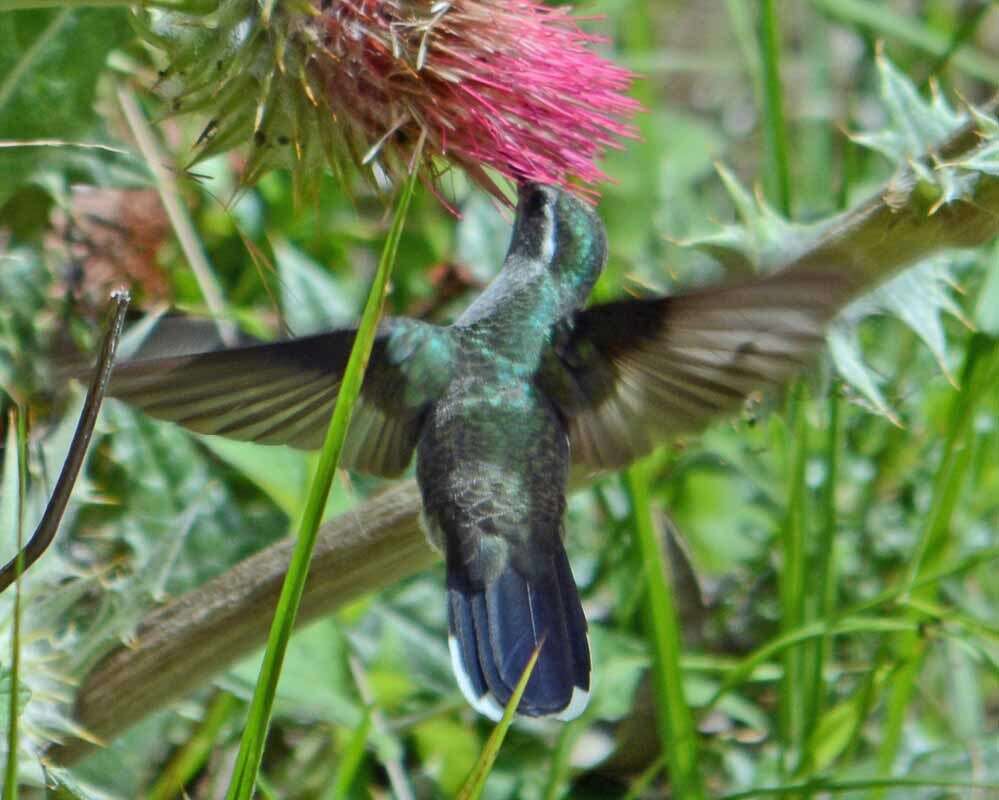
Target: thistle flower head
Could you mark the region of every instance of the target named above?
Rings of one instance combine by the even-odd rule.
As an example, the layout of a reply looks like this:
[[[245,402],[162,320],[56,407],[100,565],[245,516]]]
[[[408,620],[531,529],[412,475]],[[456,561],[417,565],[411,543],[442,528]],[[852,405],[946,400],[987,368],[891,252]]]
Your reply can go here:
[[[600,39],[584,32],[567,9],[544,6],[536,0],[314,0],[277,4],[270,15],[253,0],[223,0],[198,30],[191,15],[159,14],[145,30],[172,59],[165,76],[174,84],[176,111],[207,110],[213,115],[199,146],[204,156],[249,140],[251,149],[246,182],[281,162],[311,177],[324,159],[340,173],[350,161],[378,179],[395,179],[416,167],[433,179],[447,162],[461,166],[472,179],[496,192],[486,168],[508,177],[569,186],[572,178],[591,184],[606,177],[596,163],[606,150],[636,132],[628,121],[639,105],[625,94],[632,75],[591,50]]]

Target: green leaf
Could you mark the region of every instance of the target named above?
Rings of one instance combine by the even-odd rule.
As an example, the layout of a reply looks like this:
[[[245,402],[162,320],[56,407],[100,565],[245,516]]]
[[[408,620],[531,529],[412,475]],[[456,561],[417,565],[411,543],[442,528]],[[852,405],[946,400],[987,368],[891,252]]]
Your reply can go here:
[[[437,765],[437,779],[444,796],[456,796],[469,772],[474,768],[481,749],[481,741],[466,725],[451,718],[431,718],[416,726],[413,731],[416,747],[420,754],[423,762]]]
[[[650,659],[646,649],[639,639],[602,625],[590,625],[589,633],[594,665],[593,674],[600,677],[594,681],[592,703],[587,712],[587,716],[607,720],[618,720],[627,716],[633,709],[636,689],[649,668]]]
[[[476,800],[481,796],[490,772],[495,762],[507,733],[512,723],[524,691],[536,664],[540,649],[540,645],[535,650],[525,666],[524,670],[504,710],[502,717],[495,727],[472,770],[456,796],[460,800]]]
[[[335,620],[330,618],[316,622],[296,632],[289,644],[275,698],[275,713],[295,717],[311,717],[352,729],[362,724],[364,713],[362,706],[353,695],[352,682],[347,665],[346,642]],[[221,683],[237,695],[248,699],[252,694],[252,687],[260,671],[263,653],[241,661]]]
[[[281,284],[281,306],[287,325],[294,335],[299,336],[335,327],[342,327],[354,321],[357,303],[345,284],[302,252],[283,240],[274,242],[274,253]]]
[[[864,704],[858,701],[864,696],[859,691],[855,696],[827,710],[818,721],[809,738],[809,750],[812,760],[811,767],[818,772],[828,769],[845,750],[852,740],[864,710]]]
[[[778,265],[790,261],[820,238],[826,227],[826,223],[805,225],[792,222],[773,208],[761,197],[752,195],[725,166],[717,165],[718,172],[741,221],[739,225],[729,225],[713,233],[698,236],[682,241],[684,246],[697,248],[715,257],[732,272],[750,274],[769,271]]]
[[[287,447],[264,447],[256,443],[237,441],[218,436],[196,436],[200,442],[217,456],[235,468],[268,495],[290,518],[294,518],[301,506],[304,499],[313,458],[309,453]],[[330,504],[336,510],[346,505],[343,501]],[[333,496],[339,497],[343,493],[336,491]]]
[[[942,372],[953,382],[947,365],[946,340],[941,318],[946,313],[962,318],[960,310],[950,294],[950,271],[960,259],[950,256],[934,256],[920,262],[856,301],[845,309],[830,329],[828,340],[833,360],[840,375],[866,398],[877,411],[897,423],[897,418],[877,387],[881,380],[864,362],[856,328],[866,318],[880,314],[886,314],[900,320],[922,340],[934,356]]]
[[[894,163],[904,164],[911,161],[919,161],[967,122],[968,114],[954,111],[940,92],[934,88],[930,102],[925,100],[909,77],[897,69],[883,54],[877,60],[880,82],[880,92],[886,117],[886,127],[879,130],[855,134],[852,138],[858,143],[882,153]]]
[[[999,337],[999,260],[996,256],[996,251],[994,247],[992,253],[987,260],[987,275],[979,296],[975,309],[974,321],[981,332],[994,337]]]
[[[0,141],[19,142],[42,139],[69,141],[80,139],[91,141],[98,127],[94,104],[97,86],[109,52],[132,36],[125,9],[63,9],[56,10],[28,10],[4,13],[0,30],[0,117]],[[59,148],[33,147],[0,148],[0,206],[4,203],[23,182],[62,155]]]

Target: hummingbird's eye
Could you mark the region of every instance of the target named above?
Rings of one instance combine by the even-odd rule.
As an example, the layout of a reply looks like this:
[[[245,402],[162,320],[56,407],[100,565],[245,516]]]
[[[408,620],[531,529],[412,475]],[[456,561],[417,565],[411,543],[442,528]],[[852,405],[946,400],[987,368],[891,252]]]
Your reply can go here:
[[[539,217],[544,215],[547,202],[544,190],[539,187],[532,192],[528,197],[525,209],[525,213],[531,217]]]

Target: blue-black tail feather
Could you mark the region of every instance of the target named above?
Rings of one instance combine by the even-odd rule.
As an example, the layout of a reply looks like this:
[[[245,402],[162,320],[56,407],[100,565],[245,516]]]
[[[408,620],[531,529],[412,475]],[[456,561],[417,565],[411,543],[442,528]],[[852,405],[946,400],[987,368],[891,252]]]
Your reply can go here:
[[[449,563],[448,586],[448,611],[453,665],[463,692],[477,710],[498,720],[535,649],[541,644],[538,660],[518,707],[518,713],[533,717],[552,716],[570,720],[584,710],[589,695],[590,659],[586,634],[587,624],[564,549],[559,541],[542,556],[545,563],[532,563],[529,569],[519,569],[512,558],[498,576],[484,585],[465,579],[460,564]]]

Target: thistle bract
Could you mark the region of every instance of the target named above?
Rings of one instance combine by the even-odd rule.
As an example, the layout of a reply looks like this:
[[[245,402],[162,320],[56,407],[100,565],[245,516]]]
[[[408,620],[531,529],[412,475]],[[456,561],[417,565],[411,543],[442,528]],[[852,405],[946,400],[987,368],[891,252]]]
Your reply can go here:
[[[568,186],[572,178],[590,184],[606,177],[596,163],[606,150],[636,133],[629,120],[639,105],[625,94],[632,75],[592,51],[599,38],[584,32],[569,11],[528,0],[320,0],[315,4],[306,0],[262,5],[252,0],[225,0],[208,11],[155,11],[137,20],[143,35],[167,55],[161,85],[176,112],[202,112],[209,120],[197,144],[196,160],[249,142],[250,155],[242,181],[251,183],[273,166],[291,167],[301,188],[313,188],[326,163],[342,176],[349,164],[360,168],[377,183],[387,184],[416,168],[432,180],[449,164],[461,166],[474,181],[497,193],[489,171],[508,177]]]

